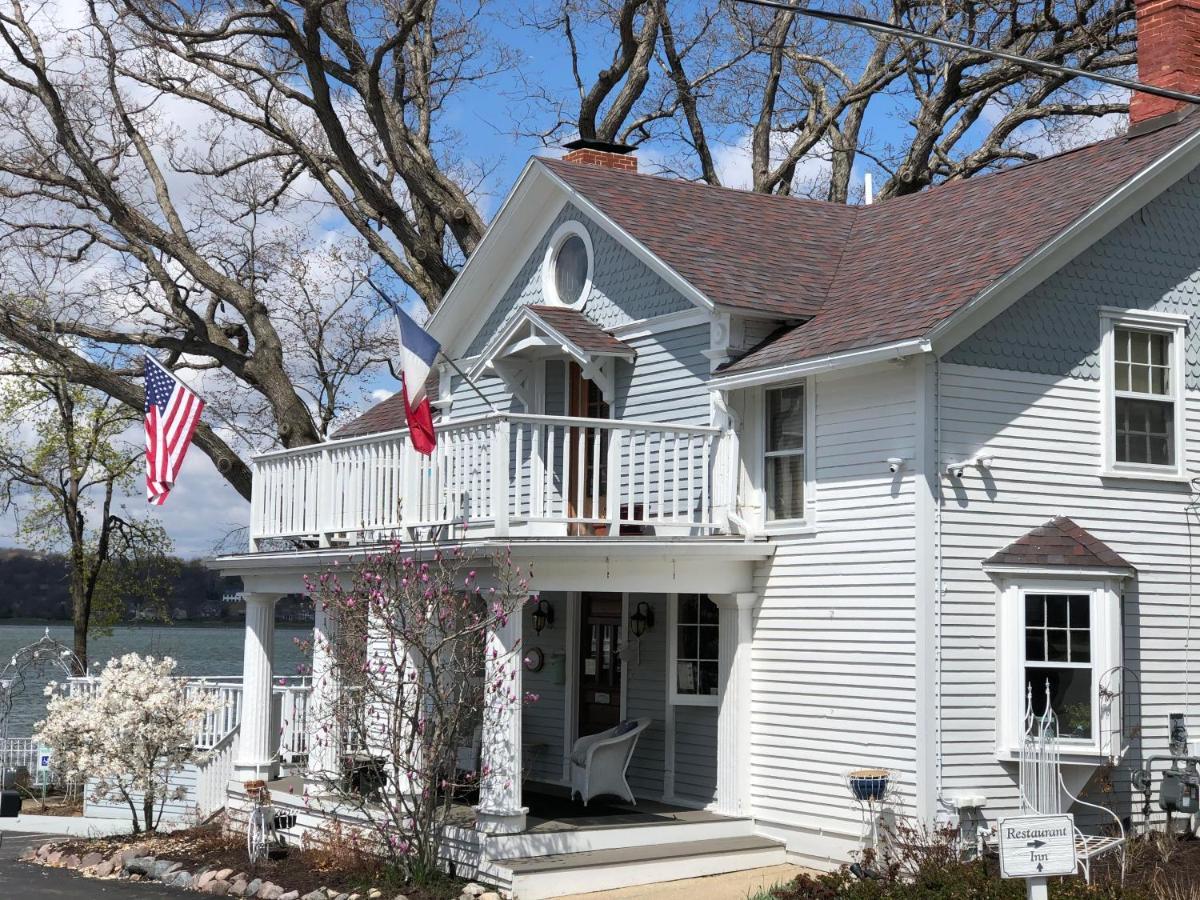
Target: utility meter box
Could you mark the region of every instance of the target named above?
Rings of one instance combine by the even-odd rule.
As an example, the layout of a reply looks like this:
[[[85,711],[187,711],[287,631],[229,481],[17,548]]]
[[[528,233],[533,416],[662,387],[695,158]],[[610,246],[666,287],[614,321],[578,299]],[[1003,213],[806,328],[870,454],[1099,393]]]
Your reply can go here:
[[[1177,769],[1170,769],[1162,773],[1160,784],[1159,807],[1165,811],[1187,815],[1192,815],[1200,811],[1200,784],[1195,773]]]

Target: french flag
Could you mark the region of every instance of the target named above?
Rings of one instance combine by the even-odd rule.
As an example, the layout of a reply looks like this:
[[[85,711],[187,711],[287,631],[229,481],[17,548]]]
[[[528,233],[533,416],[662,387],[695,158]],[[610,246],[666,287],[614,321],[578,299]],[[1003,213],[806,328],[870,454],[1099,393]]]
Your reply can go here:
[[[436,436],[433,425],[431,408],[425,387],[432,367],[440,350],[440,344],[414,321],[394,300],[387,300],[396,315],[400,348],[400,370],[406,417],[413,447],[419,452],[426,455],[431,454],[436,445]]]

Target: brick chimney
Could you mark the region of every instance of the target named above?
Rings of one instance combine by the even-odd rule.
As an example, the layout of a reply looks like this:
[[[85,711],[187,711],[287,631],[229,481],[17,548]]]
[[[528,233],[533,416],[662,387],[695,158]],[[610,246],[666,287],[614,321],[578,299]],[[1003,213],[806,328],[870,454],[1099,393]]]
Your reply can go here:
[[[633,146],[579,138],[563,145],[570,151],[564,156],[564,161],[592,165],[624,171],[636,172],[638,168],[637,159],[633,154]]]
[[[1200,0],[1135,0],[1137,37],[1138,80],[1144,83],[1186,92],[1200,93]],[[1130,126],[1180,109],[1188,104],[1134,91],[1130,103]]]

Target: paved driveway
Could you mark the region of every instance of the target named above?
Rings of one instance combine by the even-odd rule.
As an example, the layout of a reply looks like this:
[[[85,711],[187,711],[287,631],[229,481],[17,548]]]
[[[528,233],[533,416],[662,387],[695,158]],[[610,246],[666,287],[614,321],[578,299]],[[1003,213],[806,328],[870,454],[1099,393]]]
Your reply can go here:
[[[195,897],[193,892],[151,884],[145,884],[83,878],[67,870],[47,868],[16,861],[27,846],[38,846],[49,841],[61,840],[61,835],[14,832],[5,832],[0,850],[0,898],[7,900],[87,900],[94,898],[137,898],[141,900],[156,900],[160,898]]]

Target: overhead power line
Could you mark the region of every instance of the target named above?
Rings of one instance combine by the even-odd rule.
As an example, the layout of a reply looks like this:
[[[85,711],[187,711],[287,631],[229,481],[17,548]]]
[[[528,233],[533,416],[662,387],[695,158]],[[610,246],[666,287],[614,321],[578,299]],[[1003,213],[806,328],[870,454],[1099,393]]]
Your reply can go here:
[[[778,0],[736,0],[745,4],[793,12],[810,18],[859,28],[883,35],[902,37],[925,43],[974,53],[1009,62],[1044,73],[1063,75],[1087,79],[1168,99],[1200,105],[1200,95],[1185,92],[1106,74],[1033,59],[1004,51],[978,47],[949,38],[924,33],[878,20],[850,14],[801,7]]]

